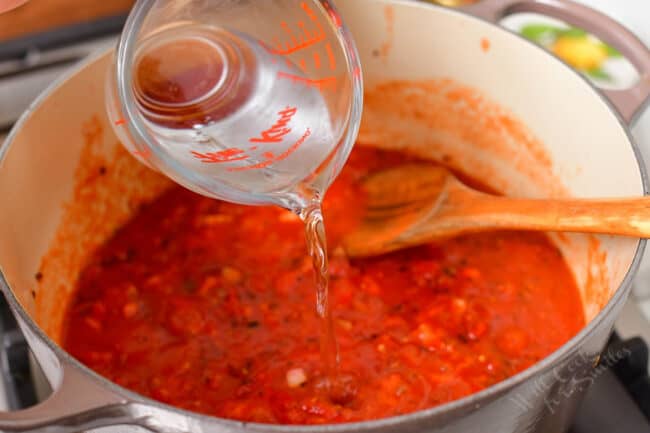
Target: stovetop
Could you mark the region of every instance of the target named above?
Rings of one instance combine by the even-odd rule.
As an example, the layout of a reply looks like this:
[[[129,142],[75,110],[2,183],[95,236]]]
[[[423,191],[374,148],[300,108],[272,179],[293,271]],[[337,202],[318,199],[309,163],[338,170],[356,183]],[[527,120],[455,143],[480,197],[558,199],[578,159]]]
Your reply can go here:
[[[623,340],[614,332],[605,353],[629,353],[630,355],[600,373],[588,393],[580,408],[576,419],[569,433],[638,433],[650,431],[650,379],[648,375],[648,346],[644,340],[638,337]]]

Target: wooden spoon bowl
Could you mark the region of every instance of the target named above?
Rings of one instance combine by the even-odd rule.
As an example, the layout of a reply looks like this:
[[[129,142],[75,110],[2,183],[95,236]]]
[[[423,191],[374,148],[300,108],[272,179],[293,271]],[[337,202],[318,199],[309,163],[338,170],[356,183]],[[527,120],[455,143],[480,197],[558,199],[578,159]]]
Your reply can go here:
[[[497,196],[477,191],[460,182],[450,171],[441,166],[414,163],[380,171],[369,175],[364,181],[363,186],[368,196],[367,210],[361,225],[344,239],[344,247],[350,257],[372,256],[468,233],[493,230],[528,230],[597,233],[646,238],[650,236],[650,197],[599,199],[522,199]]]

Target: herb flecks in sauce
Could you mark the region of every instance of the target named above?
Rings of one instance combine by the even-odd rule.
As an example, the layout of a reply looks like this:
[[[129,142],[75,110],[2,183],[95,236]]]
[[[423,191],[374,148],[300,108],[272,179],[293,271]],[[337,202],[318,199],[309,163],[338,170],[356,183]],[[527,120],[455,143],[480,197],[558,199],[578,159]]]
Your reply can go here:
[[[368,172],[394,165],[405,159],[401,154],[357,148],[323,203],[330,248],[331,302],[340,352],[340,378],[335,389],[324,392],[326,376],[319,353],[319,320],[314,310],[315,290],[300,219],[279,209],[240,206],[211,200],[176,187],[143,209],[91,258],[78,282],[77,294],[68,310],[64,347],[93,370],[126,387],[172,405],[221,417],[269,423],[312,424],[366,420],[411,412],[460,398],[501,381],[540,360],[571,338],[585,324],[574,278],[556,248],[543,234],[502,232],[468,236],[371,259],[348,260],[339,247],[342,236],[359,221],[364,199],[357,182]]]

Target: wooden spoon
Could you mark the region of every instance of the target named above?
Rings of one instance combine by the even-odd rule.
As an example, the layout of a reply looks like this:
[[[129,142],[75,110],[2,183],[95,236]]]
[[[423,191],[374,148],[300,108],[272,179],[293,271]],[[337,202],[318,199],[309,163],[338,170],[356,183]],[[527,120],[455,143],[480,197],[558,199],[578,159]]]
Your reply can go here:
[[[493,230],[522,230],[579,232],[609,234],[645,238],[650,237],[650,197],[642,197],[615,199],[524,199],[495,196],[474,190],[463,184],[444,167],[424,164],[408,164],[369,175],[363,184],[368,196],[367,211],[361,225],[344,239],[344,246],[349,256],[354,257],[371,256],[468,233]]]

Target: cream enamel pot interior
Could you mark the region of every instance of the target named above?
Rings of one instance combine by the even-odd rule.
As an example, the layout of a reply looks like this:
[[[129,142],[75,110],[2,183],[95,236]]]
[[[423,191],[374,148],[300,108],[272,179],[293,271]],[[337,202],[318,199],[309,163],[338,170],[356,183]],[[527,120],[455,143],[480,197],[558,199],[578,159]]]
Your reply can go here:
[[[0,413],[0,430],[8,432],[75,432],[113,425],[102,432],[152,431],[174,433],[297,432],[439,432],[552,433],[565,431],[580,400],[593,376],[599,356],[618,314],[630,292],[630,284],[645,244],[637,239],[573,236],[555,238],[580,284],[588,325],[574,338],[544,360],[516,376],[467,398],[417,413],[376,421],[323,427],[275,426],[242,423],[203,416],[169,407],[130,392],[102,378],[77,362],[58,346],[61,315],[84,257],[142,202],[156,193],[165,182],[127,157],[118,159],[119,145],[104,113],[103,81],[111,59],[108,52],[89,61],[47,91],[18,122],[1,151],[0,190],[4,210],[0,214],[0,261],[3,289],[37,359],[55,391],[40,405],[20,412]],[[624,122],[631,122],[650,93],[650,53],[642,43],[611,20],[575,3],[557,0],[486,0],[467,10],[482,20],[461,12],[410,1],[356,0],[339,2],[340,11],[354,34],[363,62],[367,90],[389,80],[424,80],[448,78],[475,89],[522,121],[544,146],[547,159],[520,143],[517,136],[502,130],[497,151],[467,140],[460,129],[457,134],[442,133],[428,122],[426,112],[414,117],[408,101],[428,101],[429,95],[416,87],[402,96],[385,93],[385,97],[404,104],[378,104],[368,99],[359,142],[385,147],[409,148],[433,160],[447,156],[459,168],[478,177],[507,194],[541,197],[556,194],[590,197],[642,195],[646,189],[646,175]],[[613,103],[562,62],[526,41],[490,23],[506,13],[533,10],[561,17],[596,32],[625,53],[641,71],[641,81],[631,90],[609,94]],[[93,157],[105,160],[108,181],[87,177],[87,188],[104,188],[109,181],[113,193],[103,193],[102,200],[84,200],[87,189],[74,188],[80,177],[79,162],[88,156],[88,141],[93,142]],[[50,270],[38,285],[34,276],[41,269],[42,258],[61,243]],[[84,211],[65,231],[71,204]],[[461,122],[456,112],[444,114]]]

